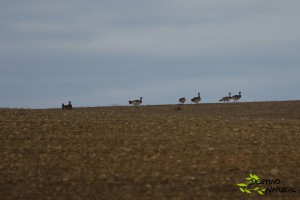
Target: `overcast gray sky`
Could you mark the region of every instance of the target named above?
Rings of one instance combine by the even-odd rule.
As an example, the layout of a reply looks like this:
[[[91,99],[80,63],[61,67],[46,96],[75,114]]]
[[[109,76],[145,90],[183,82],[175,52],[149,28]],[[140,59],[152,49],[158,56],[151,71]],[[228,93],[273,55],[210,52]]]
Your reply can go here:
[[[236,94],[242,90],[242,101],[291,100],[300,99],[300,0],[200,0],[153,0],[149,1],[139,0],[111,0],[107,1],[91,0],[87,1],[79,0],[8,0],[0,0],[0,107],[20,107],[43,108],[61,107],[61,102],[72,101],[74,106],[92,106],[127,105],[129,100],[144,96],[144,104],[171,104],[178,103],[178,98],[184,96],[189,100],[200,92],[203,103],[215,103],[229,92]]]

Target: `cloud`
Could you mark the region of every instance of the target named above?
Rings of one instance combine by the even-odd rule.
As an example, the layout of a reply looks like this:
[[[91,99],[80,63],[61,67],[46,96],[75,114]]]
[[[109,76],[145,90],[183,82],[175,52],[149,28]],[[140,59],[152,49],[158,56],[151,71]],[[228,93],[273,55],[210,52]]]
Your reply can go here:
[[[279,3],[272,5],[272,9],[264,4],[256,2],[236,1],[196,2],[164,1],[144,4],[136,1],[129,1],[128,5],[116,0],[113,4],[104,4],[100,3],[88,4],[77,1],[72,2],[73,7],[68,7],[70,0],[66,3],[28,4],[23,11],[23,16],[32,15],[37,17],[18,21],[10,25],[11,31],[21,33],[26,38],[9,45],[3,45],[2,52],[8,48],[19,49],[25,46],[39,51],[43,49],[55,49],[85,53],[105,53],[127,55],[172,56],[194,56],[205,55],[209,56],[229,54],[249,54],[258,50],[262,53],[269,50],[270,45],[279,45],[299,41],[299,26],[295,26],[293,18],[300,17],[293,12],[287,13],[282,11],[295,8],[291,5],[284,9]],[[45,12],[51,16],[40,14]],[[22,12],[19,5],[18,11]]]

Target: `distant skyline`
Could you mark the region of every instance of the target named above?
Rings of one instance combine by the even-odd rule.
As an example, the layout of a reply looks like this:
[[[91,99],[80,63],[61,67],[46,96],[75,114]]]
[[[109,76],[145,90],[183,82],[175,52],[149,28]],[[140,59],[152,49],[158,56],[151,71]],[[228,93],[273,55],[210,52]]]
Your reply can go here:
[[[177,104],[180,97],[187,97],[187,103],[200,92],[203,103],[215,103],[230,92],[234,95],[242,92],[242,101],[265,101],[300,100],[300,12],[300,1],[292,0],[281,1],[277,0],[254,1],[237,0],[217,1],[180,1],[176,0],[144,1],[131,0],[93,1],[68,0],[38,1],[34,0],[22,1],[13,0],[0,2],[0,107],[47,108],[60,107],[62,102],[67,103],[70,99],[75,107],[119,105],[128,105],[128,100],[143,98],[144,104]]]

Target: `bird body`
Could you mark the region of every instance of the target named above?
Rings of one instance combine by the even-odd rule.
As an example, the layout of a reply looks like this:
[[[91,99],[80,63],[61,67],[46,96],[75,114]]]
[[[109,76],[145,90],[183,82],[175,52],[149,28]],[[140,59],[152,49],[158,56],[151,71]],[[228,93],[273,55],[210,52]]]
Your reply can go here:
[[[70,100],[68,105],[64,105],[64,103],[62,103],[62,107],[63,111],[65,109],[72,109],[72,105]]]
[[[179,99],[179,101],[182,105],[183,104],[186,102],[186,98],[184,97],[183,97]]]
[[[133,105],[134,106],[140,106],[138,105],[142,104],[142,98],[144,97],[140,97],[140,100],[129,100],[129,104]]]
[[[191,99],[192,102],[198,104],[201,100],[200,93],[198,93],[198,96]]]
[[[219,100],[219,102],[224,101],[222,102],[227,102],[228,103],[232,97],[231,98],[231,93],[229,93],[229,96],[226,96]]]
[[[232,96],[231,99],[233,99],[236,104],[237,102],[241,97],[241,92],[238,93],[240,94]]]

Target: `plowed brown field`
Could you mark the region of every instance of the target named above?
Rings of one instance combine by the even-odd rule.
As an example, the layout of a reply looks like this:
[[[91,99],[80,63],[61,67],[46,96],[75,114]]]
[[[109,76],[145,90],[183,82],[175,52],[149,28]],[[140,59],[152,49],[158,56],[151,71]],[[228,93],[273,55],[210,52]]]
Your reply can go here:
[[[48,109],[35,110],[31,109],[0,109],[0,199],[145,199],[300,199],[300,101],[288,101],[284,102],[262,102],[218,104],[183,105],[178,110],[178,105],[144,106],[138,108],[126,106],[83,108],[76,108],[72,110]],[[256,191],[250,194],[242,193],[236,183],[244,182],[250,172],[264,179],[280,179],[280,185],[269,185],[275,187],[294,187],[297,193],[274,193],[261,196]]]

